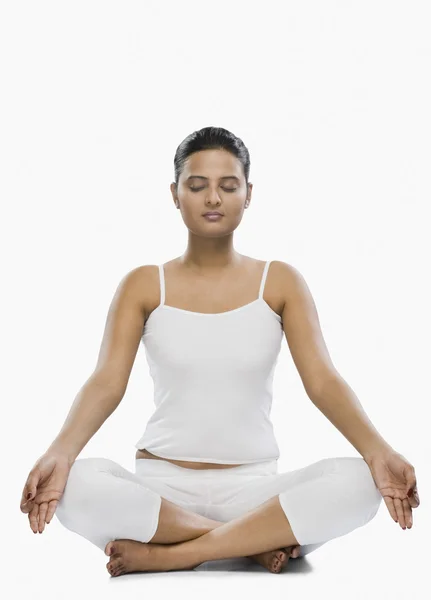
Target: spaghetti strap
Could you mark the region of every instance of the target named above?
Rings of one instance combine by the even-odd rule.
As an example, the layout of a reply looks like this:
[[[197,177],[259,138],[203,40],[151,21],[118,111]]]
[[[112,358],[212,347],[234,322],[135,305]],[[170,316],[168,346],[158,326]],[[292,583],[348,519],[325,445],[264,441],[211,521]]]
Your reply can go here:
[[[159,264],[159,273],[160,293],[160,306],[163,306],[165,301],[165,284],[164,273],[163,264]]]
[[[263,297],[263,293],[267,276],[268,271],[271,261],[269,261],[271,260],[267,261],[264,268],[262,277],[261,282],[259,293],[259,299],[262,299]]]

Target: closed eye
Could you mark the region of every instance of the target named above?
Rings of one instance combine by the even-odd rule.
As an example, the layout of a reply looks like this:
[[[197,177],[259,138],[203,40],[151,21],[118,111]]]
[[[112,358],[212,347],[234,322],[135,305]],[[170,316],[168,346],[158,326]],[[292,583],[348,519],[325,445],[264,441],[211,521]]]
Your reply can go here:
[[[199,187],[201,188],[189,188],[191,191],[196,192],[200,191],[205,188],[203,187]],[[228,188],[222,188],[223,190],[228,192],[232,192],[236,191],[237,188],[230,189]]]

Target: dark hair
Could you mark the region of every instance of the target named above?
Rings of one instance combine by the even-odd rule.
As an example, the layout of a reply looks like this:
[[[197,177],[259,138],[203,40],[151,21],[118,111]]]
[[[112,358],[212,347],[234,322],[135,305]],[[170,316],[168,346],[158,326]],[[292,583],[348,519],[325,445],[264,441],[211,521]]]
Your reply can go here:
[[[178,185],[179,178],[184,168],[184,164],[187,158],[192,154],[201,150],[214,149],[223,149],[230,152],[240,160],[243,166],[246,183],[248,187],[248,182],[250,167],[250,157],[249,152],[242,140],[226,129],[219,127],[205,127],[188,135],[177,148],[174,159],[175,177],[175,184]]]

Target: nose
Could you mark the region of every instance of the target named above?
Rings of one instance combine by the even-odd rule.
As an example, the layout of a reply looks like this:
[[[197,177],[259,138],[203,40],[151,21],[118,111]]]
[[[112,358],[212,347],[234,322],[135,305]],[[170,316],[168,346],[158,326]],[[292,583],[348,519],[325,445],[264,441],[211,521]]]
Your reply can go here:
[[[214,205],[219,206],[220,204],[220,198],[217,191],[217,188],[212,189],[210,187],[207,193],[206,202],[207,205]]]

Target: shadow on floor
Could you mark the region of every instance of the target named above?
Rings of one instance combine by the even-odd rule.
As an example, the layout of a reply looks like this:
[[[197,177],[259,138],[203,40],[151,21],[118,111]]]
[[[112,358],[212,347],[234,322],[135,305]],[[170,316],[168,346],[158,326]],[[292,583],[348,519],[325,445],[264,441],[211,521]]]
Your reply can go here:
[[[251,572],[267,572],[268,574],[272,574],[264,567],[250,559],[244,557],[242,558],[233,558],[210,561],[205,562],[192,570],[196,572],[205,571],[221,572],[226,571]],[[300,557],[295,559],[290,558],[282,570],[278,575],[292,573],[308,573],[313,571],[313,569],[306,557]]]

